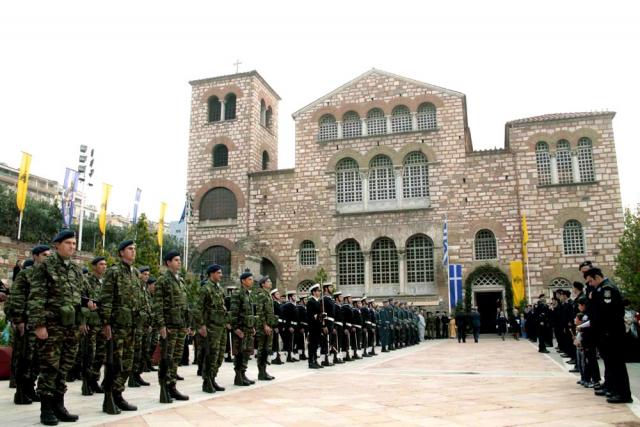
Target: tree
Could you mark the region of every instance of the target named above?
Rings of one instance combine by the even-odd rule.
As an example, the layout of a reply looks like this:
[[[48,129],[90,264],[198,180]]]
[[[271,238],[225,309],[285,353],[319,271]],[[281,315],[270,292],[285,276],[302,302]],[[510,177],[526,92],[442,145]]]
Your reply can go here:
[[[619,284],[622,289],[634,308],[640,307],[640,207],[635,214],[626,209],[624,221],[625,227],[623,234],[619,242],[619,253],[616,259],[616,267],[615,272]]]
[[[326,271],[323,267],[320,267],[316,274],[314,278],[314,282],[317,283],[323,283],[327,281],[328,275]]]
[[[135,225],[132,225],[127,232],[127,238],[133,239],[136,243],[136,265],[140,266],[145,265],[150,266],[151,275],[158,276],[160,272],[159,246],[156,239],[156,234],[150,231],[148,221],[146,216],[143,212],[139,217]]]
[[[23,214],[23,218],[21,234],[21,240],[28,242],[39,243],[50,242],[58,231],[62,222],[62,215],[59,208],[54,204],[28,196],[28,199]],[[16,204],[16,193],[10,189],[4,186],[0,186],[0,234],[13,238],[17,238],[19,211]]]

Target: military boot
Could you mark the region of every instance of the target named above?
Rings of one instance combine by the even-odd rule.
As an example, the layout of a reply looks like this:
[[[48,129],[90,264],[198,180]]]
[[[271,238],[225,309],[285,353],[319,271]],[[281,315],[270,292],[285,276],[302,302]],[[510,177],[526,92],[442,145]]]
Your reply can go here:
[[[242,376],[242,372],[239,370],[235,370],[235,372],[234,385],[239,386],[247,386],[251,384],[245,384],[245,383]]]
[[[113,415],[117,415],[121,413],[120,409],[115,403],[112,391],[110,390],[104,390],[104,398],[102,407],[102,411],[108,414]]]
[[[104,393],[104,391],[103,389],[95,377],[92,377],[89,381],[89,386],[93,393]]]
[[[170,397],[174,399],[175,400],[182,400],[184,401],[189,400],[189,396],[185,395],[184,395],[178,391],[175,384],[171,384],[173,385],[169,386],[168,390]]]
[[[334,364],[329,361],[328,355],[325,355],[324,359],[321,363],[322,366],[327,367],[334,366]]]
[[[215,382],[215,378],[216,377],[212,378],[212,382],[213,388],[217,391],[221,391],[219,392],[225,391],[225,388],[217,384],[216,380]]]
[[[345,362],[336,354],[334,354],[333,360],[333,364],[344,364]]]
[[[45,425],[53,426],[58,424],[58,420],[54,413],[52,405],[52,398],[49,396],[41,396],[41,407],[40,422]]]
[[[122,393],[123,392],[118,392],[114,391],[113,394],[113,398],[114,402],[118,408],[124,411],[136,411],[138,407],[129,403],[123,398]]]
[[[132,376],[134,377],[136,382],[141,386],[150,386],[150,383],[145,381],[141,376],[141,373],[137,373]]]
[[[254,380],[250,380],[245,374],[246,370],[242,370],[241,373],[243,380],[247,385],[251,385],[255,384],[255,382]]]
[[[209,376],[205,374],[203,377],[202,391],[206,393],[214,393],[217,391],[216,390],[213,386],[212,380]]]
[[[285,363],[281,360],[281,358],[280,354],[281,353],[277,352],[277,355],[275,359],[271,361],[271,364],[277,365],[281,365]]]
[[[291,363],[299,361],[299,359],[294,358],[292,354],[293,353],[288,353],[288,355],[286,361],[289,362],[293,362]]]
[[[28,396],[26,384],[22,381],[16,381],[16,390],[14,394],[14,404],[19,405],[25,405],[32,404],[33,400]]]
[[[53,411],[56,417],[59,421],[68,422],[74,422],[78,420],[80,416],[73,414],[69,413],[64,404],[64,394],[57,394],[52,398],[53,406]]]
[[[138,388],[141,386],[136,380],[133,374],[131,375],[130,375],[128,380],[127,387],[132,388]]]

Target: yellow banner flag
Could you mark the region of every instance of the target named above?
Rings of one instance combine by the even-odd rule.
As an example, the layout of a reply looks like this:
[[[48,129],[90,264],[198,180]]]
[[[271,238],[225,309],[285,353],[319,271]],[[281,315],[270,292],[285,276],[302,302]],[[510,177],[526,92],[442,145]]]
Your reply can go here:
[[[522,226],[522,248],[523,258],[526,263],[528,259],[528,252],[527,247],[529,239],[526,215],[527,214],[523,213],[521,221],[522,221],[521,228]]]
[[[108,184],[103,184],[103,192],[101,204],[100,208],[99,221],[99,228],[103,236],[105,236],[106,232],[107,209],[107,205],[111,190],[112,186]]]
[[[510,261],[510,267],[512,282],[514,305],[518,305],[525,297],[525,291],[523,269],[523,265],[522,261]]]
[[[163,243],[164,220],[167,205],[165,202],[161,202],[160,211],[160,216],[158,224],[157,239],[159,246],[162,247]]]
[[[32,156],[30,154],[23,152],[19,173],[17,185],[17,195],[16,200],[17,206],[20,212],[24,210],[26,202],[27,191],[28,187],[29,173]]]

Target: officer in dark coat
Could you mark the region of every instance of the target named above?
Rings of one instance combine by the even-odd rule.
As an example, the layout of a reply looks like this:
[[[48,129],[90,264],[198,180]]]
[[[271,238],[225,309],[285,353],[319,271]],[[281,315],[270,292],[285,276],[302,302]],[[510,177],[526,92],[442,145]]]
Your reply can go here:
[[[539,352],[544,353],[550,352],[546,349],[546,337],[548,329],[550,326],[550,310],[546,303],[545,295],[540,293],[539,298],[534,310],[533,318],[535,319],[538,338]]]
[[[306,305],[308,297],[305,295],[300,295],[298,299],[298,305],[296,306],[298,318],[298,327],[296,331],[296,340],[295,344],[298,352],[300,356],[299,357],[300,360],[307,360],[306,351],[306,343],[308,332],[307,312]]]
[[[320,284],[314,284],[309,290],[311,295],[307,304],[307,322],[309,326],[308,347],[309,369],[319,369],[323,367],[317,363],[317,353],[319,344],[323,330],[323,314],[320,301],[321,297]]]
[[[466,336],[468,321],[468,314],[461,310],[456,313],[455,318],[456,325],[457,331],[457,338],[459,343],[463,342],[466,343]]]
[[[323,294],[321,306],[324,311],[324,325],[327,332],[323,334],[321,344],[321,352],[324,356],[324,360],[322,362],[322,366],[327,367],[334,366],[334,364],[329,361],[329,356],[332,352],[332,345],[334,345],[334,332],[335,310],[335,304],[332,295],[332,283],[324,283],[322,287]]]
[[[335,364],[342,364],[344,361],[341,356],[342,351],[346,348],[346,340],[344,336],[344,323],[342,307],[342,291],[337,291],[332,294],[335,306],[334,315],[334,332],[333,336],[335,348],[333,362]]]
[[[286,302],[281,305],[281,316],[283,320],[282,336],[285,349],[283,350],[287,352],[287,362],[296,362],[300,360],[293,356],[294,350],[294,341],[296,329],[298,326],[298,314],[295,302],[295,297],[296,291],[287,291],[286,295],[287,297]]]
[[[341,313],[342,319],[344,323],[344,344],[343,348],[345,353],[344,361],[347,362],[355,360],[350,356],[350,350],[355,347],[353,337],[355,329],[353,325],[353,313],[351,305],[351,294],[344,294],[344,302],[341,306]]]

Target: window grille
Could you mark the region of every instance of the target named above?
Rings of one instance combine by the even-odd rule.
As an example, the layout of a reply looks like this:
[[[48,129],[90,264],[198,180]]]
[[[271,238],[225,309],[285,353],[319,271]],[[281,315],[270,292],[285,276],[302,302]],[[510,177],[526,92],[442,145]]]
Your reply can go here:
[[[595,181],[595,175],[593,158],[592,149],[592,143],[590,139],[584,137],[579,140],[578,145],[578,161],[580,178],[581,182],[591,182]]]
[[[343,118],[343,122],[342,126],[343,130],[342,134],[343,138],[349,138],[358,137],[362,135],[362,126],[361,121],[359,115],[355,112],[351,111],[344,114]]]
[[[407,241],[406,248],[407,280],[409,284],[420,283],[434,282],[435,278],[434,265],[434,249],[433,242],[429,237],[422,235],[417,235],[412,237]]]
[[[387,123],[386,118],[383,111],[378,108],[374,108],[368,112],[367,117],[367,131],[368,135],[381,135],[387,133]]]
[[[570,149],[570,145],[568,141],[564,140],[557,141],[557,148],[556,157],[557,161],[558,181],[561,184],[568,184],[573,182],[573,174],[571,153]]]
[[[337,123],[335,119],[332,115],[325,115],[320,119],[319,136],[319,140],[333,140],[337,138]]]
[[[488,260],[497,259],[497,244],[495,236],[493,232],[489,230],[484,229],[477,232],[475,239],[475,260]]]
[[[336,170],[336,189],[337,203],[349,203],[362,201],[362,181],[358,165],[352,158],[344,158],[338,164]]]
[[[393,133],[407,132],[412,130],[412,119],[410,110],[405,106],[401,105],[394,108],[392,112],[391,123]]]
[[[369,200],[388,200],[396,198],[395,185],[395,177],[391,160],[386,155],[376,155],[371,161],[369,167]]]
[[[434,105],[430,103],[424,103],[419,106],[417,113],[417,122],[419,130],[432,130],[437,128],[437,122],[436,109]]]
[[[350,239],[340,244],[337,251],[338,255],[338,286],[359,285],[364,285],[364,257],[359,244],[354,240]]]
[[[309,240],[305,240],[300,244],[299,259],[300,265],[305,266],[315,266],[317,262],[316,259],[316,251],[315,244]]]
[[[581,223],[576,220],[570,220],[565,223],[563,230],[563,237],[564,255],[579,255],[585,253],[585,246],[583,229]]]
[[[541,141],[536,144],[536,159],[538,178],[538,185],[548,185],[552,183],[551,176],[551,166],[549,150],[548,143]]]
[[[428,197],[429,195],[428,169],[427,160],[423,153],[419,152],[410,152],[405,158],[403,172],[403,198],[415,198]]]

